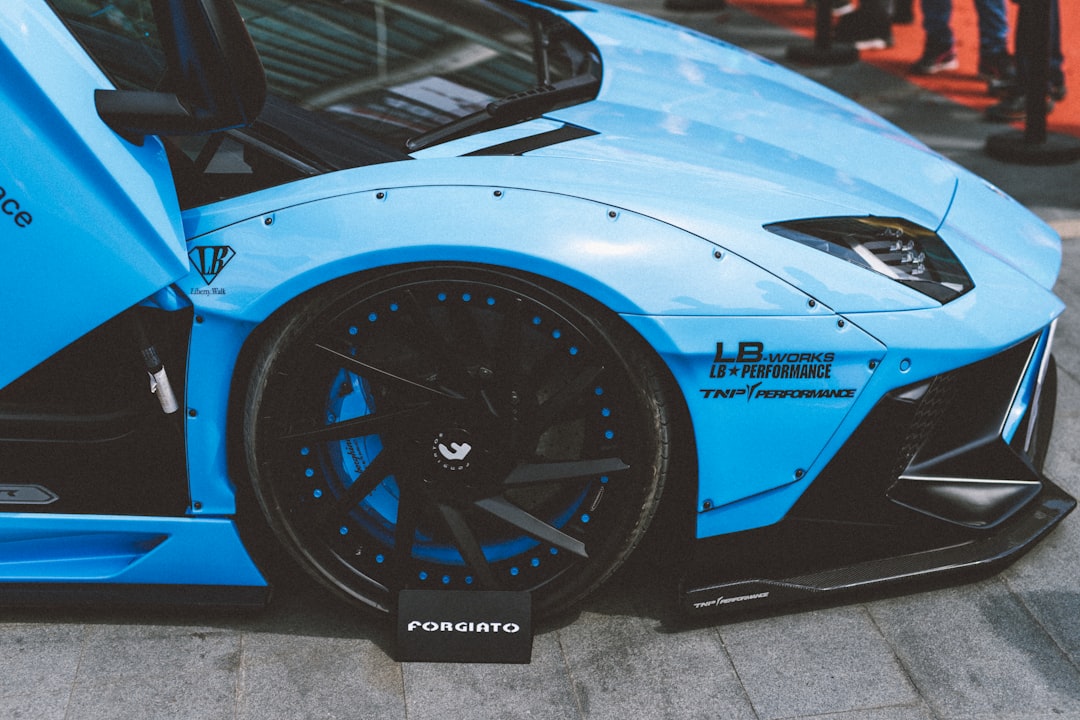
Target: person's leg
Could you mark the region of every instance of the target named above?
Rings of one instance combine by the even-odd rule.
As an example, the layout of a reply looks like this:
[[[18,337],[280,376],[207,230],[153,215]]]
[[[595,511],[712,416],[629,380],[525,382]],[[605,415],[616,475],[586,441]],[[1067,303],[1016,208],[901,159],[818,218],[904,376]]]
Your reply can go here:
[[[841,17],[834,27],[834,38],[839,42],[853,44],[858,50],[867,50],[884,49],[892,46],[893,41],[890,18],[889,0],[861,0],[858,9]]]
[[[726,9],[727,5],[726,0],[665,0],[664,5],[664,9],[679,11],[714,11]]]
[[[980,57],[1003,54],[1007,54],[1008,24],[1006,12],[1005,0],[974,0],[978,23]]]
[[[921,58],[909,70],[916,74],[935,74],[942,71],[956,69],[959,65],[954,48],[954,37],[950,26],[952,5],[950,0],[921,0],[925,38],[924,51]]]
[[[980,77],[988,82],[988,91],[991,95],[1000,96],[1006,94],[1016,82],[1013,60],[1008,51],[1008,22],[1006,11],[1005,0],[974,0],[978,20],[979,42],[979,54],[978,73]]]
[[[923,17],[923,28],[925,32],[925,46],[939,51],[953,47],[954,39],[950,24],[951,22],[952,0],[920,0]]]

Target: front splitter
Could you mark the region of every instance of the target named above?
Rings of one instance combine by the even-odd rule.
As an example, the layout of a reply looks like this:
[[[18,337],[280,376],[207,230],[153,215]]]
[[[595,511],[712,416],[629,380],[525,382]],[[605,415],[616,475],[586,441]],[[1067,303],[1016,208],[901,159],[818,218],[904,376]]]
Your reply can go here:
[[[743,613],[776,607],[853,599],[857,595],[878,590],[897,592],[931,585],[966,581],[996,573],[1023,555],[1052,530],[1076,505],[1076,500],[1047,479],[1040,494],[1005,523],[988,531],[926,533],[924,527],[846,525],[826,529],[830,536],[813,562],[799,569],[794,547],[805,549],[815,547],[814,533],[825,529],[781,524],[755,536],[699,542],[679,587],[680,610],[690,616]],[[747,551],[755,567],[747,572]],[[771,542],[785,536],[787,545]],[[731,568],[733,557],[740,560]]]

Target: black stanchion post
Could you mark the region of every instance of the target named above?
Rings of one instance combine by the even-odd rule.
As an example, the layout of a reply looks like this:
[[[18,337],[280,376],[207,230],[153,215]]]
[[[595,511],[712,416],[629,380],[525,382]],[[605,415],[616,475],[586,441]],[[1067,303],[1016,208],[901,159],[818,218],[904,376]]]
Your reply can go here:
[[[1047,89],[1049,85],[1049,37],[1051,29],[1050,10],[1050,0],[1026,0],[1021,6],[1022,13],[1025,6],[1029,6],[1029,17],[1035,31],[1031,36],[1031,56],[1033,60],[1029,63],[1028,82],[1025,92],[1026,98],[1026,113],[1024,139],[1029,143],[1045,143],[1047,138],[1047,116],[1049,108],[1047,102]]]
[[[817,0],[815,19],[815,38],[812,44],[803,44],[789,46],[786,53],[787,60],[806,64],[829,65],[851,64],[859,58],[858,50],[852,45],[844,43],[838,44],[833,43],[832,34],[832,0]]]
[[[1047,129],[1051,16],[1051,0],[1020,0],[1018,24],[1025,29],[1025,49],[1018,48],[1018,55],[1023,49],[1030,53],[1027,68],[1026,86],[1024,90],[1026,101],[1025,127],[1023,131],[1011,131],[989,136],[984,149],[991,157],[1008,162],[1039,165],[1064,164],[1080,160],[1080,138],[1048,133]]]

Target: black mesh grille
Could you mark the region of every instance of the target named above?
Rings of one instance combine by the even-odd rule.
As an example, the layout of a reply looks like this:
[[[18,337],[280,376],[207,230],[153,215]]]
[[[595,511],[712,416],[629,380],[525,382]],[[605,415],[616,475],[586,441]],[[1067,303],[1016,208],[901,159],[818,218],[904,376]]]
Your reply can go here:
[[[891,485],[908,466],[917,453],[926,443],[943,419],[949,416],[957,394],[956,371],[937,376],[931,382],[923,397],[919,400],[906,436],[899,450],[893,471],[888,479]]]
[[[924,461],[965,454],[972,448],[1000,438],[1000,432],[1038,336],[1034,336],[989,358],[887,393],[791,510],[790,516],[819,520],[849,520],[856,517],[867,523],[887,523],[895,520],[896,506],[888,500],[887,492],[904,472],[914,472]],[[993,478],[1000,469],[982,467],[983,477]]]

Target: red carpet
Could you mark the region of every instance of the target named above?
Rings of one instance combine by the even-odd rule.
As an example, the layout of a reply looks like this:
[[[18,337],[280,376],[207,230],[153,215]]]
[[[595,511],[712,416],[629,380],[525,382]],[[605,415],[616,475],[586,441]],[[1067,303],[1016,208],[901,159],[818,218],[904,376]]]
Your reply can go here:
[[[926,77],[910,75],[905,71],[922,53],[924,36],[917,0],[915,4],[915,23],[908,25],[893,25],[894,45],[891,49],[861,52],[860,59],[966,106],[982,110],[997,101],[986,94],[986,84],[977,78],[978,38],[974,0],[954,0],[952,26],[956,38],[960,69]],[[1048,131],[1080,136],[1080,12],[1073,0],[1061,0],[1062,45],[1065,58],[1067,97],[1055,107],[1048,117]],[[729,0],[733,5],[810,38],[814,35],[814,9],[801,0]],[[1011,22],[1010,27],[1014,27],[1017,5],[1008,1]],[[1011,36],[1009,46],[1012,51]]]

